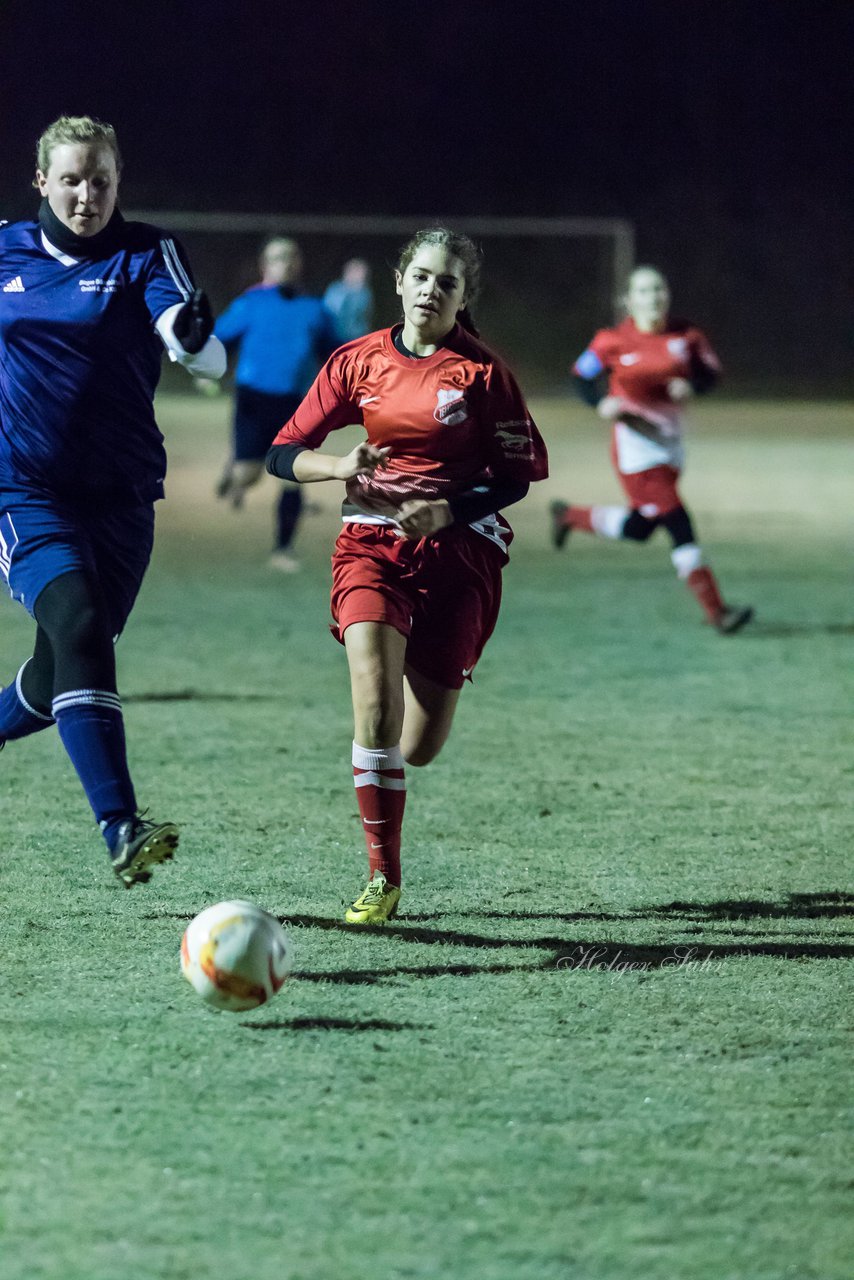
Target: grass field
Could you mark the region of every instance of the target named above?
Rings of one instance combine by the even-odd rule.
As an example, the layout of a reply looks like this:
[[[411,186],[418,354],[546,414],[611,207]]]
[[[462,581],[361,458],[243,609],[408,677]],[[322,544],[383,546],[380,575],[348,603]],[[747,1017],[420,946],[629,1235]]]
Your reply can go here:
[[[701,625],[696,604],[674,579],[665,542],[629,547],[574,537],[560,556],[547,545],[545,511],[551,497],[617,498],[594,416],[557,401],[534,406],[551,448],[553,477],[519,507],[502,617],[444,754],[428,771],[410,771],[402,917],[384,932],[350,933],[338,922],[364,875],[364,853],[350,778],[351,723],[343,652],[326,634],[328,569],[339,495],[319,485],[300,537],[305,572],[285,579],[266,569],[272,488],[256,493],[242,515],[217,506],[210,494],[225,445],[227,401],[188,398],[160,404],[173,463],[154,562],[119,653],[131,755],[141,802],[183,826],[179,860],[130,894],[116,887],[77,782],[52,730],[0,754],[2,934],[0,938],[0,1275],[10,1280],[608,1280],[850,1280],[854,1250],[851,1207],[852,707],[850,537],[850,411],[839,405],[708,403],[698,415],[684,490],[727,595],[757,607],[755,626],[728,639]],[[295,948],[295,973],[275,1002],[249,1015],[212,1015],[179,976],[178,948],[185,923],[207,903],[248,896],[285,920]],[[32,639],[25,613],[0,603],[0,679],[11,677]]]

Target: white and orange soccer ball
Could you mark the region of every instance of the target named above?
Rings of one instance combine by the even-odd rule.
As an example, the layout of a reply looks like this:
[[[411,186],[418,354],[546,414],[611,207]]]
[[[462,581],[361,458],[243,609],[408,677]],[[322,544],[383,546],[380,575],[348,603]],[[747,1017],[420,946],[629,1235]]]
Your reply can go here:
[[[275,918],[250,901],[234,900],[221,902],[205,909],[190,922],[183,936],[181,947],[181,966],[183,974],[203,1000],[214,1009],[241,1012],[253,1009],[269,1001],[281,988],[291,967],[291,953],[287,934]]]

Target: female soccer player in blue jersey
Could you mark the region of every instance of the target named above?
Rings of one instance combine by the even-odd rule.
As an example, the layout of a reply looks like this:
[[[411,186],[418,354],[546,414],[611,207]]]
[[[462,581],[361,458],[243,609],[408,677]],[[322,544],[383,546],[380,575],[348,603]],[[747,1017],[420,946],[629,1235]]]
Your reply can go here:
[[[232,456],[216,492],[239,508],[245,494],[263,475],[265,457],[274,436],[297,408],[323,362],[341,342],[332,315],[322,301],[301,292],[302,255],[295,240],[277,235],[266,242],[260,256],[261,281],[234,300],[217,320],[214,333],[229,350],[238,350]],[[302,509],[301,487],[286,483],[277,504],[275,543],[269,566],[286,573],[300,569],[290,550]]]
[[[182,247],[154,226],[125,222],[116,205],[121,162],[113,127],[87,117],[62,117],[49,126],[38,142],[36,184],[42,196],[38,220],[0,226],[0,571],[13,597],[29,610],[37,625],[34,652],[0,694],[0,746],[56,724],[106,841],[114,871],[126,887],[149,878],[151,866],[171,857],[179,837],[175,825],[140,818],[127,762],[121,705],[117,692],[113,643],[126,623],[148,563],[153,540],[154,502],[162,496],[166,459],[152,407],[163,349],[193,373],[220,378],[225,368],[225,351],[212,334],[213,320],[205,294],[194,288]]]

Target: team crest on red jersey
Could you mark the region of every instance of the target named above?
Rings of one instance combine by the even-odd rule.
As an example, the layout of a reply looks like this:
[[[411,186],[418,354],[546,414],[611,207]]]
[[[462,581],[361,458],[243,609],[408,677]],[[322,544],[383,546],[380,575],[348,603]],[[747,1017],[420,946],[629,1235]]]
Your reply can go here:
[[[685,338],[681,337],[667,339],[667,348],[669,353],[679,359],[685,359],[688,355],[688,344]]]
[[[468,419],[469,415],[468,405],[462,392],[456,388],[437,390],[437,404],[433,414],[435,420],[446,425],[460,425]]]

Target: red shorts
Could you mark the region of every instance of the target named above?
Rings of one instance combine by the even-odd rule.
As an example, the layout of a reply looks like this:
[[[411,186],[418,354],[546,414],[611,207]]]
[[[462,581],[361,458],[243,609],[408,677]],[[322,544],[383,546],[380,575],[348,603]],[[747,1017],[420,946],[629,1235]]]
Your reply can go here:
[[[677,487],[680,471],[671,465],[660,465],[635,473],[623,473],[619,468],[615,441],[611,442],[611,458],[619,480],[631,507],[650,519],[665,515],[683,505]]]
[[[487,538],[464,525],[451,525],[434,538],[414,541],[400,537],[388,526],[347,522],[338,537],[332,559],[333,576],[331,607],[334,620],[333,633],[340,642],[347,627],[355,622],[374,621],[389,624],[407,638],[406,662],[422,675],[448,689],[459,689],[472,672],[496,624],[501,598],[501,572],[506,559],[504,552]]]
[[[675,468],[665,464],[635,473],[616,472],[631,507],[650,519],[665,515],[683,505],[682,500],[677,488],[680,472]]]

